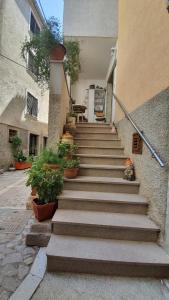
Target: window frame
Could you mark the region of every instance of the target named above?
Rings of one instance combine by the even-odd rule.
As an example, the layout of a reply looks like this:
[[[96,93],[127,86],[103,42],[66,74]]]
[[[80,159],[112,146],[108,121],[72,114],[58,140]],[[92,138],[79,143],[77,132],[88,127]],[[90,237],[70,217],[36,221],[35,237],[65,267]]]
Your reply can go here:
[[[38,113],[39,103],[38,98],[37,98],[29,91],[27,91],[26,96],[26,115],[35,119],[38,119]],[[33,107],[29,108],[28,103],[28,99],[29,95],[32,99],[32,106]],[[34,110],[33,105],[33,101],[36,100],[36,112],[34,115],[33,108]]]

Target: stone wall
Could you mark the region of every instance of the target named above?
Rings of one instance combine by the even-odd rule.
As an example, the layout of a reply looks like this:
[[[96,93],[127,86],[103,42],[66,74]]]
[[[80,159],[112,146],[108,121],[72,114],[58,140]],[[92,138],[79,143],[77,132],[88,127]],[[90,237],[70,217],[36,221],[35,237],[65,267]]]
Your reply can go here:
[[[135,131],[129,121],[125,117],[119,122],[117,123],[118,131],[125,149],[126,154],[134,160],[137,177],[141,184],[140,189],[140,193],[146,197],[150,205],[149,214],[152,219],[161,226],[162,233],[161,239],[164,235],[166,217],[167,198],[168,180],[168,167],[162,168],[153,157],[144,143],[142,155],[132,154],[132,136]],[[132,117],[141,130],[142,130],[161,157],[163,159],[168,163],[169,159],[169,100],[169,88],[166,89],[151,99],[131,113]]]

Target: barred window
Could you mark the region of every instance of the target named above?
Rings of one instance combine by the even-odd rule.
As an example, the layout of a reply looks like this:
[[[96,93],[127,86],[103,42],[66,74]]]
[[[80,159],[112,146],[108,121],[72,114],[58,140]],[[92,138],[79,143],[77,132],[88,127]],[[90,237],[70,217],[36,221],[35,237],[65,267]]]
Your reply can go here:
[[[34,34],[38,34],[40,31],[40,29],[34,16],[31,11],[30,27],[31,32]]]
[[[36,99],[33,95],[28,92],[27,95],[27,114],[31,115],[32,116],[37,117],[38,113],[38,99]]]
[[[28,68],[31,72],[37,76],[38,74],[38,70],[36,66],[35,65],[34,56],[32,52],[30,51],[29,50],[28,61]]]
[[[9,142],[12,143],[12,141],[13,137],[17,135],[17,130],[11,129],[9,129]]]

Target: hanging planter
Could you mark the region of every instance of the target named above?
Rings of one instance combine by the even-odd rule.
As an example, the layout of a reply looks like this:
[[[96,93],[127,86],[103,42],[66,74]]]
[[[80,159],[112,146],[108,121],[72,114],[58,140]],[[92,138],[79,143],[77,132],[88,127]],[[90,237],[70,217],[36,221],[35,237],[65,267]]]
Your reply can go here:
[[[54,60],[63,61],[64,57],[66,53],[66,47],[65,49],[64,45],[60,44],[59,43],[56,47],[51,50],[51,52],[50,56],[51,60]]]

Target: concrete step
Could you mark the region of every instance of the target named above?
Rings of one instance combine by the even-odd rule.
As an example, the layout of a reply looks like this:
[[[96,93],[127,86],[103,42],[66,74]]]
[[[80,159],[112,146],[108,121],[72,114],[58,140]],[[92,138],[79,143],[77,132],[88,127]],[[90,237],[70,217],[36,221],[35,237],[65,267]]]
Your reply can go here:
[[[77,126],[76,128],[76,132],[79,133],[84,133],[88,132],[97,133],[110,133],[112,132],[112,128],[109,126],[100,127],[99,125],[99,127],[97,126],[98,127],[94,126],[96,127],[92,126],[93,127],[89,126],[84,126],[86,127],[81,126]]]
[[[100,155],[123,155],[124,153],[124,147],[116,146],[118,147],[103,147],[87,146],[79,146],[78,148],[78,152],[76,153],[83,154],[93,155],[91,154]]]
[[[73,179],[65,179],[64,182],[64,189],[67,190],[88,191],[104,192],[111,193],[121,193],[138,194],[139,190],[139,182],[135,181],[132,182],[119,178],[99,177],[81,176],[79,176]]]
[[[76,127],[78,128],[85,127],[100,128],[111,128],[110,124],[108,123],[98,123],[94,122],[96,123],[84,122],[83,123],[81,122],[77,123],[76,122]]]
[[[74,140],[76,144],[78,144],[80,146],[87,146],[104,147],[112,147],[112,148],[114,147],[121,146],[121,141],[120,139],[116,139],[102,140],[98,139],[82,138],[75,138]]]
[[[120,276],[149,277],[164,278],[168,278],[169,270],[169,256],[165,253],[163,249],[154,243],[127,241],[82,237],[59,235],[52,235],[47,250],[47,267],[48,271],[65,272],[85,273]]]
[[[90,211],[76,210],[72,210],[58,209],[55,214],[52,220],[53,229],[53,233],[63,235],[84,236],[100,238],[127,240],[142,241],[153,242],[157,241],[159,233],[159,227],[154,224],[146,215],[132,214],[127,214],[104,212]]]
[[[81,176],[86,176],[105,177],[110,177],[123,178],[124,174],[125,166],[118,166],[104,165],[86,164],[82,164],[81,163],[80,168],[78,175]]]
[[[83,164],[88,164],[103,165],[107,165],[116,166],[123,165],[124,167],[125,162],[128,157],[123,155],[105,155],[87,154],[76,154],[76,156],[80,158],[80,163]]]
[[[59,197],[58,206],[59,209],[65,209],[84,210],[110,212],[121,213],[125,213],[146,214],[147,212],[148,204],[146,200],[143,196],[139,195],[130,194],[110,193],[96,192],[80,191],[68,190],[64,190]]]
[[[111,140],[118,139],[118,138],[117,134],[112,134],[111,132],[109,133],[105,132],[107,133],[100,133],[96,132],[94,134],[92,130],[89,132],[80,132],[78,133],[77,131],[75,138],[90,139],[103,140]]]

